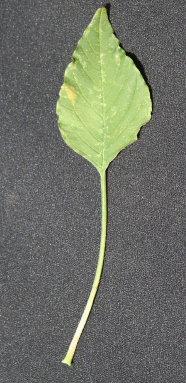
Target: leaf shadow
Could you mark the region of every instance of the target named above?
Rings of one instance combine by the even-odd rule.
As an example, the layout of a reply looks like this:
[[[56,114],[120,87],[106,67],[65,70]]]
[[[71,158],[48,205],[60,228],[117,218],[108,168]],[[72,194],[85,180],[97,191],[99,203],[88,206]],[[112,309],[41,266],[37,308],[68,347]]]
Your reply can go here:
[[[111,4],[110,3],[106,3],[105,7],[107,11],[109,21],[110,23],[110,12]]]

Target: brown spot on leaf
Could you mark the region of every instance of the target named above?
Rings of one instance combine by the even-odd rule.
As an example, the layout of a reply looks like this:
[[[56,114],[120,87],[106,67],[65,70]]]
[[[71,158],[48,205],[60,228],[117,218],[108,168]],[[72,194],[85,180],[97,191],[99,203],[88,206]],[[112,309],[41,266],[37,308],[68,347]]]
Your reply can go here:
[[[74,107],[76,96],[76,92],[75,94],[74,87],[72,86],[66,86],[65,84],[64,88],[66,92],[68,97]]]

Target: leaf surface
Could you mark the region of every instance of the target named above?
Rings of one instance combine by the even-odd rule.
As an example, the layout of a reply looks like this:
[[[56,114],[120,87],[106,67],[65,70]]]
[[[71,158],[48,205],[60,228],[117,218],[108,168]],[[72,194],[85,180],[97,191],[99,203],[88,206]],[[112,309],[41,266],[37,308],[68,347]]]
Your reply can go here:
[[[113,33],[113,30],[108,20],[106,8],[100,8],[98,10],[81,38],[73,55],[73,61],[68,66],[65,72],[64,81],[60,91],[60,97],[57,103],[58,124],[63,138],[69,146],[93,164],[101,174],[105,171],[109,164],[122,149],[137,139],[137,135],[141,127],[150,120],[152,106],[148,87],[133,61],[128,57],[123,49],[119,46],[119,42]]]

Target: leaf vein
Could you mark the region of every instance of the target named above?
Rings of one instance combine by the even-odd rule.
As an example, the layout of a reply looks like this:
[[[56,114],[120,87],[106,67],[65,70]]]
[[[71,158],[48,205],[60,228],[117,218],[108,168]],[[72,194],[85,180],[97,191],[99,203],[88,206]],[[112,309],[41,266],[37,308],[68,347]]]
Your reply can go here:
[[[77,116],[87,130],[98,143],[100,143],[100,142],[93,134],[87,127],[87,126],[80,117],[76,110],[75,111],[75,107],[74,110]]]
[[[105,132],[105,118],[104,101],[103,84],[103,77],[102,66],[101,51],[101,47],[100,30],[101,16],[101,12],[100,14],[99,27],[99,47],[100,63],[101,79],[102,95],[102,110],[103,128],[103,132],[102,149],[102,167],[103,169],[104,159],[104,153],[105,147],[104,149]]]
[[[99,85],[97,84],[96,83],[87,72],[83,66],[83,65],[79,59],[79,62],[83,70],[93,83],[99,88]]]
[[[93,48],[88,39],[86,35],[84,35],[85,38],[88,43],[88,44],[93,52],[98,56],[99,56],[99,52],[98,54]]]
[[[112,100],[112,106],[113,106],[118,97],[121,92],[125,87],[126,82],[127,80],[127,76],[130,65],[130,63],[129,63],[125,76],[124,83],[123,81],[122,86],[119,91],[115,99],[114,100],[113,102]],[[107,113],[108,111],[110,108],[110,107],[106,110]],[[109,89],[109,91],[108,94],[110,91]]]
[[[110,88],[106,95],[105,96],[106,99],[107,97],[113,88],[116,84],[114,84],[116,80],[120,67],[120,65],[117,70],[116,74],[114,78],[113,83]]]
[[[80,45],[81,48],[85,55],[87,59],[94,68],[98,71],[100,71],[100,69],[93,65],[93,64],[90,60],[86,53],[86,52],[83,47],[83,46]]]
[[[102,118],[102,117],[94,108],[90,102],[85,96],[82,91],[77,81],[73,72],[72,70],[72,73],[76,84],[77,85],[82,96],[85,100],[91,107],[98,116]]]
[[[86,145],[96,153],[100,155],[101,153],[97,151],[85,141],[83,140],[82,136],[79,135],[76,131],[72,125],[72,128],[74,132],[78,137],[78,139],[79,137],[81,141],[82,140],[85,144]]]
[[[128,123],[128,125],[131,123],[138,113],[142,105],[144,98],[143,99],[140,105],[135,114],[132,118]],[[120,137],[123,132],[122,130],[119,135],[108,145],[106,149],[107,149]],[[122,118],[124,117],[127,112],[129,108],[128,108],[126,112]],[[116,125],[120,125],[119,124],[122,119],[120,119],[119,123]]]

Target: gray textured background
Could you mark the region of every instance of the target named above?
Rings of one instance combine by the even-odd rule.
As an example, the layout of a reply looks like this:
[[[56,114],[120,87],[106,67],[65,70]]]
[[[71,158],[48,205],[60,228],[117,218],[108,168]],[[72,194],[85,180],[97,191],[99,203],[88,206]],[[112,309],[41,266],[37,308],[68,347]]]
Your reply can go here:
[[[100,234],[100,192],[99,175],[94,167],[66,146],[59,133],[55,108],[65,69],[69,63],[78,41],[98,8],[107,4],[101,1],[17,0],[1,0],[2,70],[1,154],[2,166],[3,204],[2,266],[3,300],[3,372],[0,379],[2,383],[185,383],[184,328],[185,212],[185,60],[186,4],[184,0],[110,1],[110,20],[116,34],[125,50],[136,57],[152,89],[153,101],[153,115],[151,121],[142,129],[138,141],[122,151],[109,167],[107,175],[108,187],[108,233],[104,267],[99,290],[89,319],[78,346],[71,369],[61,363],[76,328],[90,291],[98,257]]]

